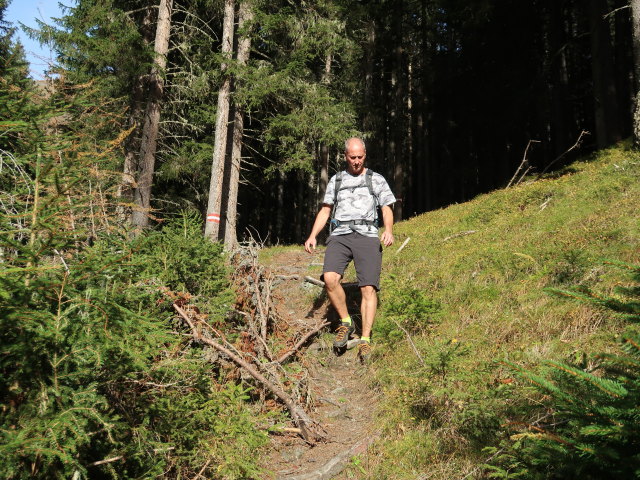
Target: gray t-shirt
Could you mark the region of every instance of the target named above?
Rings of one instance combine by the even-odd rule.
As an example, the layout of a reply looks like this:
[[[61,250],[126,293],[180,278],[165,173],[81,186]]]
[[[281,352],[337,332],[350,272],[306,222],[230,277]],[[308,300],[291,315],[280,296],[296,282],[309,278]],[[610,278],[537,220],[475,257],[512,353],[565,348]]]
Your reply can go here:
[[[342,171],[342,180],[339,188],[337,205],[334,216],[338,220],[342,221],[357,220],[375,220],[376,214],[374,200],[370,193],[366,183],[365,172],[355,177],[346,171]],[[396,199],[384,177],[377,173],[373,172],[372,179],[372,187],[379,206],[387,206],[395,203]],[[355,231],[365,236],[378,237],[378,227],[366,225],[342,225],[333,230],[332,235],[343,235]],[[328,205],[333,205],[336,179],[335,174],[328,183],[323,202]]]

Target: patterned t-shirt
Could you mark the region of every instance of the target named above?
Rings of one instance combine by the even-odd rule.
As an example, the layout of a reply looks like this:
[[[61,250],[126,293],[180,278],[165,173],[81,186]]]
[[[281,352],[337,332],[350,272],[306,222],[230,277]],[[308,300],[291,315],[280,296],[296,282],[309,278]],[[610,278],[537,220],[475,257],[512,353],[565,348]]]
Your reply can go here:
[[[357,220],[373,220],[377,217],[374,201],[366,184],[365,171],[361,175],[355,176],[346,171],[342,171],[342,180],[339,188],[337,205],[334,215],[335,219],[342,221]],[[379,206],[387,206],[395,203],[396,199],[384,177],[377,173],[373,172],[372,179],[372,187]],[[343,235],[355,231],[365,236],[378,237],[378,227],[366,225],[342,225],[333,230],[332,235]],[[333,205],[336,179],[335,174],[328,183],[323,202],[328,205]],[[379,223],[382,224],[382,218]]]

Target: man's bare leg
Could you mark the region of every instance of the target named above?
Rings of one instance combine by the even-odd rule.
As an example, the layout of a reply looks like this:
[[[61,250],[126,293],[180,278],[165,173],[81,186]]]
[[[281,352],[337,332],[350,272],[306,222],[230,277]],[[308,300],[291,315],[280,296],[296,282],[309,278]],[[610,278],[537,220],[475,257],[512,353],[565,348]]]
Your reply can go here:
[[[335,272],[325,272],[323,276],[325,283],[327,294],[332,305],[341,319],[345,318],[349,315],[346,303],[346,295],[340,281],[342,277],[341,275]]]
[[[361,295],[362,299],[361,304],[362,326],[362,337],[370,338],[373,325],[377,309],[378,300],[376,291],[374,286],[363,286],[361,289]]]
[[[324,272],[324,278],[328,296],[332,305],[335,309],[341,319],[341,323],[336,330],[336,336],[333,343],[334,348],[340,350],[346,347],[348,341],[350,336],[354,331],[354,327],[349,315],[346,303],[346,295],[343,288],[340,283],[342,276],[334,272]]]

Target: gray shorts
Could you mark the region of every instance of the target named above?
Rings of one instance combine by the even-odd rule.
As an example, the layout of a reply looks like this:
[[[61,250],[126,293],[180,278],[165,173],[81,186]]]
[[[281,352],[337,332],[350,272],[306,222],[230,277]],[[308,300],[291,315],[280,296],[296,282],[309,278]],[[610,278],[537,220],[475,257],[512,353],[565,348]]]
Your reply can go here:
[[[368,237],[355,232],[343,235],[331,235],[327,240],[327,248],[325,253],[322,280],[325,272],[333,272],[343,275],[350,261],[353,260],[356,271],[358,284],[360,287],[370,285],[379,290],[382,256],[382,246],[378,237]]]

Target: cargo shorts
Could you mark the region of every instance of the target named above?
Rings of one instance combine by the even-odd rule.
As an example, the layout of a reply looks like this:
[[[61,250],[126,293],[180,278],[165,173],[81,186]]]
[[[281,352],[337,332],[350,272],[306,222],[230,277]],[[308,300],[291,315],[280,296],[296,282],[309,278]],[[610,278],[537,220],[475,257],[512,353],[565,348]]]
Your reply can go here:
[[[382,257],[382,246],[378,237],[368,237],[355,232],[343,235],[331,235],[327,240],[327,247],[325,253],[322,280],[325,272],[334,272],[343,276],[349,262],[353,259],[359,287],[371,285],[378,291],[380,278]]]

